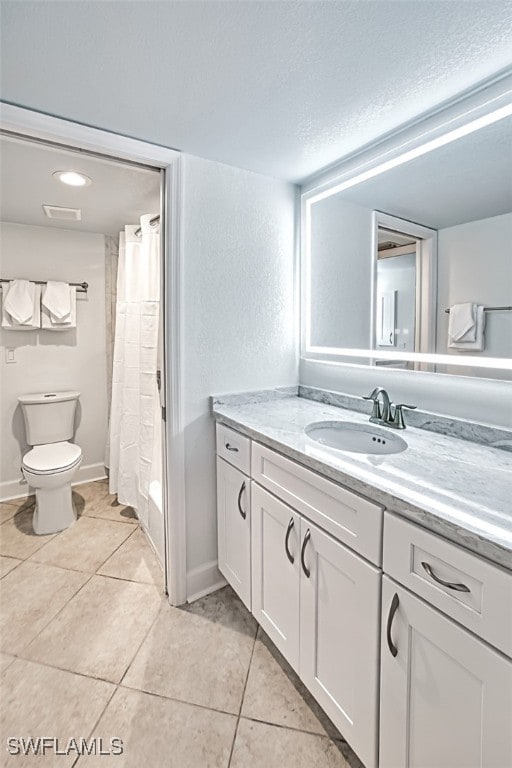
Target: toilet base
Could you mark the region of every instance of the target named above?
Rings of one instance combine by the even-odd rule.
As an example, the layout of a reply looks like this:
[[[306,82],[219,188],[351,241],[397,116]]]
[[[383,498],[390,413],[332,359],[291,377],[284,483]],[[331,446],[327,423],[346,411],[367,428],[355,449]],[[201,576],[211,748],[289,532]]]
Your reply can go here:
[[[33,519],[33,524],[34,532],[38,535],[42,535],[56,533],[63,530],[76,521],[77,517],[76,509],[72,497],[71,483],[67,483],[66,485],[55,488],[36,488],[36,502]]]

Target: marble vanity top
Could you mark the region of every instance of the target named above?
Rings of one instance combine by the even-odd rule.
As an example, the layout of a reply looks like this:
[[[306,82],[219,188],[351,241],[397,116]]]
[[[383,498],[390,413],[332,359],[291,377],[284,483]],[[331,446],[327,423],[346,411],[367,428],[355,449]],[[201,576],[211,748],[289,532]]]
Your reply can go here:
[[[322,446],[307,437],[303,428],[311,422],[333,420],[368,423],[368,415],[296,396],[284,395],[250,403],[250,397],[212,397],[212,411],[216,420],[371,499],[401,515],[512,571],[512,454],[498,449],[412,427],[398,433],[408,442],[408,449],[401,453],[386,455],[366,455],[344,452]]]

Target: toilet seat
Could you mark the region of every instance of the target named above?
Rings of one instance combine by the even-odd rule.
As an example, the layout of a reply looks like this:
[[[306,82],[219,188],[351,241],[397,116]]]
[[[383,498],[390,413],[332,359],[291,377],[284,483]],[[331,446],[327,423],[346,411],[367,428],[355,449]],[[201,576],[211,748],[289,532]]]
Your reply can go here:
[[[82,449],[77,445],[66,441],[64,442],[52,443],[35,446],[23,457],[22,467],[31,473],[38,475],[44,475],[55,474],[69,470],[81,462],[82,454]]]

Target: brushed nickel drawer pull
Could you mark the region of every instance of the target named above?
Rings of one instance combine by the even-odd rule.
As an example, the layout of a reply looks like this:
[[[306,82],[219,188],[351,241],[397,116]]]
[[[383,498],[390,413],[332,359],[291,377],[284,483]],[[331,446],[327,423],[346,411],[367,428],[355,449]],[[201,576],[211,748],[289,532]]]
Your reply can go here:
[[[294,520],[292,516],[289,522],[286,533],[285,540],[285,549],[288,560],[292,565],[294,562],[294,557],[289,549],[289,538],[291,533],[294,526]]]
[[[436,582],[443,586],[452,590],[457,591],[469,593],[471,591],[469,587],[462,583],[458,583],[448,582],[443,580],[435,575],[430,564],[426,562],[422,562],[421,564],[424,569],[429,576]]]
[[[246,487],[246,485],[245,481],[244,481],[241,486],[238,495],[237,504],[240,514],[244,520],[246,519],[247,515],[246,511],[243,510],[241,504],[241,498],[244,491]]]
[[[393,598],[391,604],[388,616],[387,625],[387,641],[389,649],[393,657],[397,657],[398,650],[397,646],[393,642],[391,634],[392,625],[395,614],[399,606],[399,598],[397,593],[395,593]]]
[[[226,442],[225,444],[225,448],[230,451],[233,452],[238,452],[239,450],[238,448],[230,445],[230,443]]]
[[[304,573],[308,579],[310,577],[310,569],[306,566],[304,558],[306,548],[311,536],[310,530],[308,529],[305,535],[302,546],[301,551],[301,562]]]

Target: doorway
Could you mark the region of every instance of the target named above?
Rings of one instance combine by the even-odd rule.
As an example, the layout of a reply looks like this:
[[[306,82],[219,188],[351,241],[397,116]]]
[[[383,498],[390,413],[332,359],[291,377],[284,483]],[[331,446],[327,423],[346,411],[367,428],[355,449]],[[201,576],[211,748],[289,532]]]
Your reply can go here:
[[[162,550],[165,578],[165,588],[173,606],[185,602],[186,565],[185,560],[185,534],[183,500],[183,438],[181,426],[181,293],[181,257],[179,243],[179,154],[170,150],[14,107],[3,105],[1,134],[19,142],[26,141],[74,154],[79,158],[91,157],[99,161],[159,172],[160,181],[161,243],[159,249],[159,264],[162,276],[160,294],[162,320],[158,342],[161,363],[158,368],[159,394],[159,424],[162,429],[162,467],[160,489],[154,483],[147,503],[161,507],[162,527]]]

